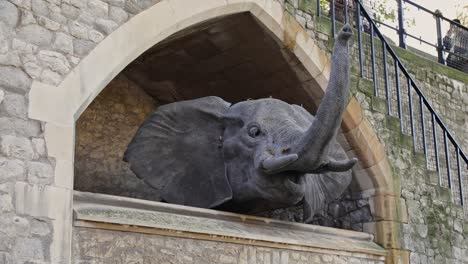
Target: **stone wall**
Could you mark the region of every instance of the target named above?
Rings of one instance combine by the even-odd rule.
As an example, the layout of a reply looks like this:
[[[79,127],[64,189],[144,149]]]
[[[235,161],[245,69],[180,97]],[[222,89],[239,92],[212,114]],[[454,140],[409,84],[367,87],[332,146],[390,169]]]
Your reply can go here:
[[[63,232],[64,224],[58,209],[70,199],[53,186],[60,184],[54,173],[55,161],[49,154],[44,139],[44,123],[28,118],[28,94],[33,80],[53,85],[57,85],[98,43],[114,30],[133,16],[159,1],[145,1],[53,0],[1,0],[0,5],[0,263],[23,263],[31,261],[45,263],[61,263],[61,257],[50,253],[67,254],[66,243],[57,239]],[[56,210],[50,210],[49,204],[25,205],[18,191],[27,188],[33,189],[47,196],[55,196]],[[38,196],[27,203],[33,203],[44,196]],[[53,250],[62,245],[65,249]],[[50,244],[55,240],[57,245]]]
[[[75,228],[73,238],[73,263],[81,263],[85,262],[98,263],[105,260],[111,263],[171,263],[176,264],[191,263],[250,264],[254,263],[275,264],[316,264],[326,263],[383,264],[384,261],[369,257],[365,254],[336,255],[328,253],[316,253],[301,251],[227,243],[165,236],[82,228]]]
[[[129,164],[123,161],[123,154],[136,131],[148,114],[152,113],[156,107],[154,101],[140,88],[121,74],[116,77],[100,94],[80,117],[76,126],[75,159],[75,180],[74,189],[83,191],[116,195],[159,201],[159,196],[155,190],[137,178],[129,168]]]

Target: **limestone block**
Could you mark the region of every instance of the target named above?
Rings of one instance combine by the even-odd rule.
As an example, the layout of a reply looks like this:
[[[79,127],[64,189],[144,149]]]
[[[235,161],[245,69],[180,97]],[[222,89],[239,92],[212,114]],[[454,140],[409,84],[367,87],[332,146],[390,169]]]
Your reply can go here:
[[[30,25],[28,25],[20,28],[19,27],[17,36],[21,39],[25,41],[38,46],[45,47],[49,46],[52,40],[52,33],[47,29],[38,25],[34,24]]]
[[[16,182],[15,187],[15,202],[16,212],[19,214],[23,214],[38,217],[45,217],[51,219],[63,219],[64,213],[69,211],[71,204],[72,191],[51,186],[35,185],[30,185],[24,182]]]
[[[18,238],[15,245],[13,249],[13,255],[17,261],[44,261],[45,251],[45,247],[44,243],[41,239],[37,238]]]
[[[15,27],[17,24],[19,17],[19,12],[15,5],[7,1],[0,1],[0,21],[4,23],[8,26],[11,27]]]
[[[17,53],[13,51],[9,52],[5,53],[7,54],[0,54],[0,65],[11,66],[19,67],[21,66],[21,62],[19,57]]]
[[[31,82],[30,78],[20,69],[14,67],[4,66],[0,66],[0,87],[3,87],[11,89],[15,91],[24,92],[28,90],[30,86]]]
[[[126,0],[103,0],[103,1],[108,3],[109,5],[119,7],[123,7],[125,4]]]
[[[54,177],[54,170],[52,166],[47,162],[28,162],[28,182],[38,184],[49,184],[53,181]]]
[[[24,97],[24,96],[17,94],[9,93],[5,95],[5,98],[1,107],[0,108],[3,112],[10,116],[14,117],[23,118],[23,119],[27,117],[27,108],[26,101]]]
[[[33,138],[32,141],[33,147],[35,151],[38,156],[44,156],[46,155],[46,151],[45,140],[42,138]]]
[[[74,53],[75,55],[83,57],[89,53],[96,45],[94,42],[87,40],[74,39],[73,41]]]
[[[98,43],[104,39],[105,37],[102,33],[96,30],[92,29],[88,32],[89,38],[90,40],[96,43]]]
[[[45,236],[50,234],[51,232],[52,231],[50,226],[46,221],[39,218],[34,218],[31,222],[31,233],[40,236]]]
[[[0,171],[2,172],[0,176],[0,182],[6,182],[11,181],[20,180],[24,179],[25,175],[25,165],[23,161],[10,159],[0,158]]]
[[[74,20],[78,18],[80,13],[80,11],[77,7],[64,3],[61,6],[61,10],[63,15],[67,18],[71,20]]]
[[[6,194],[2,194],[1,196],[0,194],[0,211],[2,214],[4,213],[13,211],[14,207],[13,209],[12,199],[11,195]]]
[[[98,18],[95,23],[97,29],[102,32],[108,35],[115,30],[118,26],[119,25],[115,22],[111,20],[106,19]]]
[[[75,37],[81,39],[87,39],[88,37],[88,27],[84,24],[77,21],[72,21],[70,22],[69,22],[68,26],[70,34]]]
[[[62,76],[59,74],[49,69],[44,69],[41,74],[40,79],[43,82],[52,85],[56,86],[60,84],[62,80]]]
[[[41,133],[40,123],[38,121],[30,120],[25,120],[16,118],[6,117],[0,117],[0,134],[5,135],[15,135],[22,136],[26,137],[37,136]]]
[[[57,22],[45,17],[39,16],[37,19],[38,24],[49,30],[54,31],[56,31],[61,28],[60,27],[61,25]]]
[[[59,33],[55,34],[55,39],[53,45],[52,43],[52,48],[57,51],[62,52],[68,54],[72,54],[73,52],[73,38],[68,35],[61,32],[57,32]]]
[[[69,72],[70,70],[70,65],[66,57],[60,53],[52,51],[46,50],[41,50],[38,54],[38,58],[42,63],[53,71],[54,71],[60,74],[65,74]]]
[[[124,23],[128,19],[128,15],[122,8],[114,6],[110,6],[109,13],[109,18],[113,20],[117,23],[120,24]]]
[[[125,10],[130,13],[135,14],[136,14],[146,9],[151,6],[157,2],[159,2],[156,0],[127,0],[125,3]]]
[[[100,18],[106,17],[108,16],[109,8],[108,4],[102,1],[98,0],[89,0],[87,4],[88,8],[88,9],[91,13],[97,17],[102,17]]]
[[[17,51],[22,53],[31,54],[36,52],[38,48],[36,45],[31,44],[19,39],[15,38],[14,38],[12,42],[12,48]]]
[[[0,152],[8,157],[18,158],[19,159],[33,159],[34,153],[30,139],[25,138],[8,135],[4,136],[0,136]]]

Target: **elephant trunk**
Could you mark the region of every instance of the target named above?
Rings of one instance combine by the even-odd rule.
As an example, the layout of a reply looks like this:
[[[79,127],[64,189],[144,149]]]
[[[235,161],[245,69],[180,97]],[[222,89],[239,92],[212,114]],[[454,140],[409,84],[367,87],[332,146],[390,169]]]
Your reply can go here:
[[[328,160],[328,150],[340,126],[342,119],[349,97],[350,69],[350,59],[348,43],[352,35],[352,29],[350,25],[345,25],[338,34],[332,54],[331,72],[327,89],[324,97],[319,107],[314,121],[297,144],[292,147],[292,152],[297,154],[287,158],[283,157],[271,158],[264,162],[264,168],[267,172],[274,173],[281,171],[287,171],[313,172],[317,173],[323,171],[345,171],[351,168],[355,162],[354,160],[346,161],[338,161]]]

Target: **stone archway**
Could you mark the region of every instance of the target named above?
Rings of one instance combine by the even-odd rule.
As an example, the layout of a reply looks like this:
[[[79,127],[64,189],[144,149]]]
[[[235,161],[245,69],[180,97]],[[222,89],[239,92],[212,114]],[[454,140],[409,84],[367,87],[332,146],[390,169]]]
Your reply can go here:
[[[70,257],[71,219],[73,184],[74,141],[75,137],[75,121],[101,91],[121,70],[146,50],[175,33],[192,25],[221,16],[243,12],[249,12],[255,17],[291,50],[318,84],[320,89],[311,92],[318,101],[326,88],[330,69],[329,61],[326,54],[289,14],[285,12],[280,3],[273,0],[230,0],[226,1],[210,0],[191,1],[172,0],[160,2],[136,16],[109,35],[77,65],[58,87],[55,87],[34,81],[29,96],[29,117],[45,122],[45,137],[49,157],[55,158],[55,185],[49,193],[36,190],[34,194],[38,200],[50,203],[56,199],[63,199],[64,206],[54,210],[56,217],[54,224],[54,235],[51,251],[52,261],[68,261]],[[381,210],[383,228],[376,225],[374,229],[385,229],[395,216],[399,214],[399,206],[379,206],[389,199],[395,204],[399,199],[392,182],[392,175],[382,147],[369,123],[363,118],[360,107],[356,100],[352,99],[345,115],[343,128],[346,138],[350,142],[349,151],[353,151],[362,162],[359,176],[363,187],[375,196],[376,210]],[[388,248],[395,248],[396,239],[387,241],[388,233],[376,232],[378,242],[389,243]],[[394,230],[389,227],[391,237],[395,239]],[[23,193],[34,193],[25,186]]]

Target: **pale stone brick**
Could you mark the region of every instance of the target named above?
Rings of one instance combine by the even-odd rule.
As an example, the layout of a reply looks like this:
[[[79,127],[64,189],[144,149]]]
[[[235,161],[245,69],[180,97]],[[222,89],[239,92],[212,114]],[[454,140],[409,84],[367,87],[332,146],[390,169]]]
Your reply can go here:
[[[0,66],[0,87],[8,88],[13,90],[16,91],[24,92],[28,90],[30,86],[31,82],[30,78],[20,69],[14,67],[6,66]]]
[[[10,66],[19,67],[21,66],[21,62],[19,57],[17,53],[14,51],[12,51],[5,54],[1,54],[0,52],[0,65]]]
[[[53,172],[53,168],[49,163],[39,162],[29,162],[28,165],[28,181],[31,183],[40,184],[51,183],[53,180],[54,173]]]
[[[11,195],[6,194],[2,194],[1,196],[0,194],[0,213],[3,213],[13,211],[14,207],[13,209],[12,199]]]
[[[25,120],[16,118],[8,117],[0,117],[0,134],[5,135],[17,135],[26,137],[37,136],[41,133],[40,123],[38,121],[30,120]]]
[[[45,17],[38,17],[38,19],[37,20],[39,25],[43,26],[43,27],[52,31],[58,31],[56,30],[60,29],[60,24],[57,22]]]
[[[20,21],[21,26],[25,26],[31,24],[36,24],[37,22],[33,15],[33,13],[27,10],[22,9],[21,12],[21,23]]]
[[[98,18],[96,21],[96,28],[107,35],[114,31],[118,26],[119,25],[115,22],[111,20],[104,19]]]
[[[38,238],[18,238],[14,247],[13,252],[15,258],[19,261],[44,261],[44,245],[42,241]]]
[[[84,40],[74,39],[73,43],[74,45],[74,54],[78,56],[84,56],[88,54],[95,46],[96,44],[93,42],[88,40]]]
[[[34,157],[34,153],[30,139],[8,135],[5,135],[0,137],[0,149],[1,153],[2,153],[8,157],[11,157],[21,159],[30,159]]]
[[[43,16],[47,16],[49,15],[49,11],[47,3],[43,0],[33,0],[32,3],[32,10],[34,14]]]
[[[27,108],[26,101],[24,97],[24,96],[17,94],[6,94],[5,97],[4,101],[0,109],[6,113],[8,115],[13,117],[26,118],[27,116]]]
[[[54,71],[61,74],[65,74],[69,72],[70,70],[70,65],[66,57],[60,53],[52,51],[46,50],[41,50],[38,54],[38,59],[45,65],[53,71]]]
[[[19,17],[19,12],[15,5],[7,1],[0,1],[0,21],[4,23],[10,27],[15,27],[17,24]]]
[[[19,28],[17,36],[21,39],[27,42],[31,43],[35,45],[44,47],[50,45],[50,44],[52,40],[52,33],[48,30],[45,28],[35,24],[31,25],[29,25]]]
[[[124,5],[126,0],[102,0],[104,1],[108,3],[110,3],[108,4],[112,6],[123,7]]]
[[[99,0],[89,0],[87,5],[91,13],[97,17],[107,17],[109,9],[108,4]]]
[[[46,156],[46,149],[45,140],[42,138],[34,138],[33,137],[32,142],[34,149],[38,156]]]
[[[51,228],[47,222],[43,220],[39,219],[33,219],[31,222],[31,233],[36,235],[43,236],[49,235],[51,232]]]
[[[43,69],[42,68],[41,66],[34,62],[26,62],[23,67],[25,71],[31,78],[36,79],[40,77]]]
[[[88,32],[89,38],[90,40],[96,43],[98,43],[103,40],[105,36],[100,32],[96,30],[92,29]]]
[[[128,15],[122,8],[113,6],[110,6],[109,13],[109,18],[113,20],[119,24],[121,24],[128,20]]]
[[[72,54],[73,52],[73,38],[68,35],[61,32],[58,32],[55,37],[55,39],[52,47],[56,50],[67,54]]]
[[[40,80],[45,83],[48,84],[56,86],[60,84],[62,80],[62,76],[59,74],[49,69],[44,69],[41,74]]]
[[[77,19],[79,17],[80,11],[77,7],[67,4],[62,4],[62,10],[61,8],[62,13],[65,17],[70,19],[73,20]]]
[[[82,39],[87,39],[88,37],[88,27],[85,25],[81,23],[76,21],[73,21],[69,23],[69,30],[71,35],[77,38]]]

